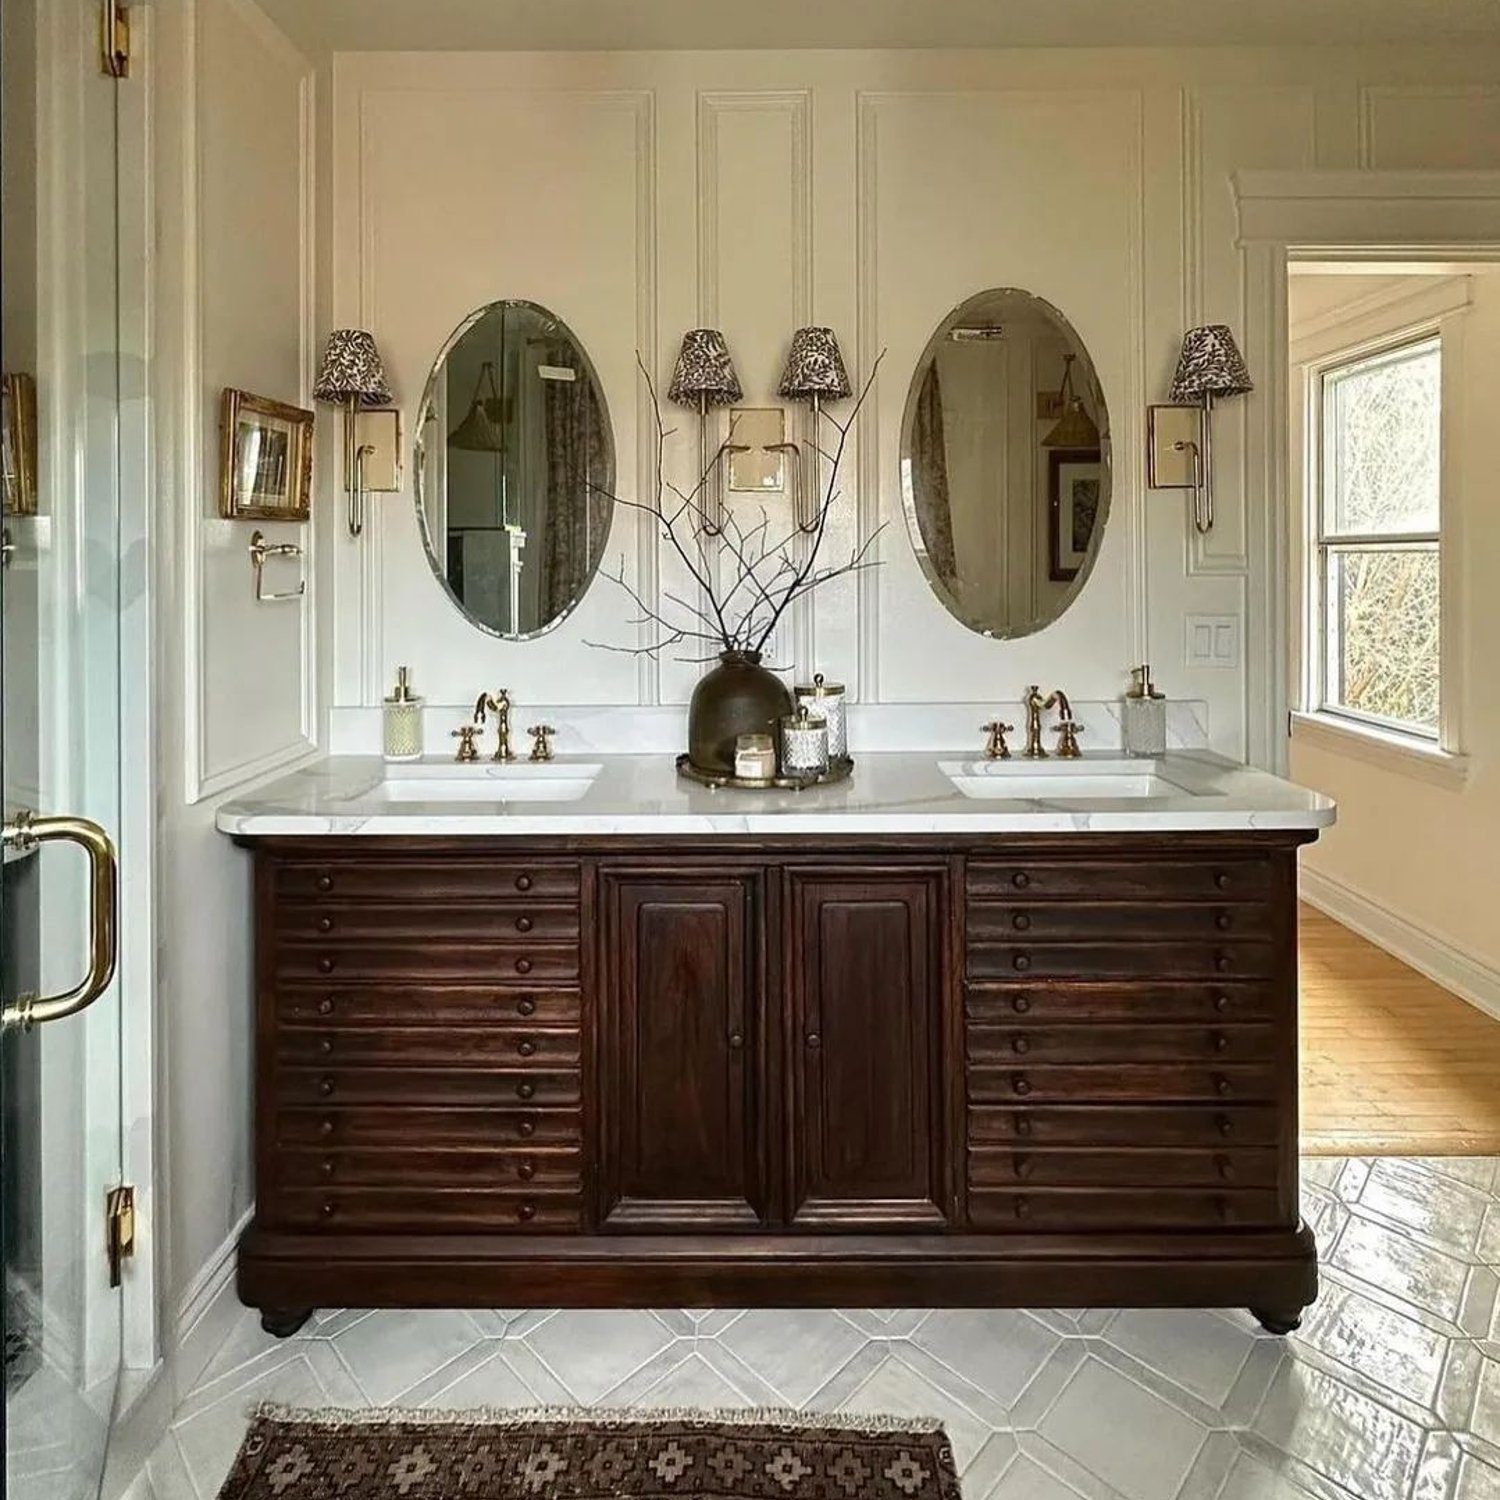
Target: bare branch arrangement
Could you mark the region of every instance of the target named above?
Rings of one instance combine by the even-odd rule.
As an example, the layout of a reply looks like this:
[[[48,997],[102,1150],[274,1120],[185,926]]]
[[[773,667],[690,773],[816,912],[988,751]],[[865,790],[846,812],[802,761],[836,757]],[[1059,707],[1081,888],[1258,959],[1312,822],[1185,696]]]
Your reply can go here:
[[[838,564],[818,564],[829,516],[839,496],[839,474],[847,443],[883,359],[883,353],[875,361],[849,415],[842,420],[823,410],[820,417],[828,424],[828,445],[821,429],[803,446],[802,460],[816,474],[828,467],[816,513],[805,529],[794,522],[784,534],[773,529],[769,513],[762,506],[756,524],[746,526],[727,505],[717,526],[703,503],[716,470],[734,441],[733,428],[690,490],[683,490],[665,478],[664,445],[673,430],[665,425],[656,386],[638,353],[636,362],[649,393],[655,417],[654,499],[649,503],[610,494],[614,503],[651,517],[699,590],[700,603],[665,590],[660,609],[647,602],[626,578],[623,557],[614,573],[604,573],[627,594],[638,612],[627,623],[655,627],[657,637],[648,644],[628,647],[590,641],[591,646],[632,655],[652,655],[679,645],[700,646],[702,654],[676,657],[682,661],[709,662],[726,652],[758,659],[790,605],[832,580],[880,565],[870,554],[883,525]]]

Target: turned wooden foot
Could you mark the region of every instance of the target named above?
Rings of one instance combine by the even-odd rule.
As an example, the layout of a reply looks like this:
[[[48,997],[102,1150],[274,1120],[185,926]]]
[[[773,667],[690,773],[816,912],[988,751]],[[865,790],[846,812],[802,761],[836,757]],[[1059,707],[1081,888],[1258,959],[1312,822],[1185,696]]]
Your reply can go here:
[[[1250,1307],[1250,1312],[1267,1332],[1281,1336],[1288,1334],[1298,1328],[1302,1320],[1302,1312],[1300,1308],[1293,1311],[1278,1309]]]
[[[291,1309],[267,1308],[262,1310],[260,1322],[263,1330],[277,1338],[288,1338],[298,1332],[312,1316],[313,1309]]]

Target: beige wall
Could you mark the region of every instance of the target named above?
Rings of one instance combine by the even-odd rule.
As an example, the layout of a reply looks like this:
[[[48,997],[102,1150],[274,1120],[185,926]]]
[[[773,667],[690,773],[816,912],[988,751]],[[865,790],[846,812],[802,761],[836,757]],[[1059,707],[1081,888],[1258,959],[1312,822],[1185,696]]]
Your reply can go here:
[[[1339,824],[1303,856],[1312,894],[1337,914],[1500,1014],[1500,925],[1496,919],[1496,892],[1500,890],[1500,634],[1500,487],[1493,455],[1493,434],[1500,403],[1500,273],[1469,277],[1469,308],[1449,321],[1455,332],[1444,350],[1457,356],[1457,369],[1445,373],[1444,393],[1456,392],[1457,409],[1445,423],[1444,526],[1454,528],[1455,544],[1444,556],[1444,587],[1460,591],[1444,690],[1458,693],[1452,737],[1465,762],[1462,779],[1391,759],[1373,761],[1358,742],[1296,731],[1290,749],[1293,777],[1338,799]],[[1326,300],[1335,278],[1316,278],[1320,284],[1302,303],[1309,316],[1328,312]],[[1361,277],[1347,286],[1351,297],[1381,292],[1382,282]]]

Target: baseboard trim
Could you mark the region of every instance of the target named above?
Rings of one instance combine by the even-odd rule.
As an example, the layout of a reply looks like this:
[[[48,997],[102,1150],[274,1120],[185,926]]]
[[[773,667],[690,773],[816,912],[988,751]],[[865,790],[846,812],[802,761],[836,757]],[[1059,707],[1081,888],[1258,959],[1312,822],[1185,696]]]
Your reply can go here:
[[[1470,955],[1445,936],[1410,922],[1359,890],[1323,872],[1304,866],[1298,875],[1301,899],[1488,1015],[1500,1021],[1500,970]]]

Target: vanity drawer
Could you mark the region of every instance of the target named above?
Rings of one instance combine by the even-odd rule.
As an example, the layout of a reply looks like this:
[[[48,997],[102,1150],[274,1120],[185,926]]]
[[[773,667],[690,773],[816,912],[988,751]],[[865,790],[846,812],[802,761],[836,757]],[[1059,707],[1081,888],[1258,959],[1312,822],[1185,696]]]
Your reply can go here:
[[[1278,1194],[1272,1190],[1227,1190],[1218,1192],[1189,1189],[1155,1188],[1105,1190],[1088,1188],[1027,1189],[1023,1190],[980,1189],[969,1193],[970,1222],[976,1228],[997,1232],[1036,1233],[1082,1231],[1214,1230],[1235,1227],[1273,1227],[1279,1223]]]
[[[344,947],[327,944],[280,945],[276,954],[276,976],[287,980],[375,978],[393,976],[429,979],[508,980],[529,983],[576,979],[579,973],[579,944],[545,946],[535,943],[502,947],[489,943],[383,942]]]
[[[967,893],[970,900],[997,899],[1025,901],[1167,899],[1214,901],[1260,900],[1271,891],[1271,865],[1268,860],[1226,859],[1183,859],[1167,856],[1148,860],[1114,861],[1092,859],[1060,860],[969,861],[967,872]]]
[[[349,1149],[378,1149],[534,1146],[577,1146],[582,1140],[582,1115],[579,1109],[540,1109],[517,1106],[506,1108],[342,1108],[316,1107],[279,1109],[275,1116],[274,1139],[277,1147],[334,1146]]]
[[[412,1104],[518,1106],[580,1103],[581,1085],[577,1070],[549,1072],[501,1071],[455,1068],[423,1070],[403,1068],[314,1068],[284,1067],[275,1073],[278,1100],[288,1104]]]
[[[276,1192],[265,1218],[275,1227],[324,1230],[328,1232],[375,1231],[419,1233],[482,1232],[553,1233],[575,1231],[582,1227],[582,1195],[574,1193],[549,1193],[533,1189],[497,1190],[471,1189],[334,1187],[290,1188]]]
[[[989,943],[970,941],[967,946],[967,966],[970,977],[1023,979],[1032,977],[1137,978],[1146,975],[1170,978],[1183,977],[1264,978],[1270,976],[1276,956],[1270,943],[1243,942],[1158,942]]]
[[[1187,902],[970,902],[967,909],[967,935],[970,942],[1013,942],[1082,939],[1146,940],[1168,938],[1213,941],[1269,937],[1274,922],[1270,907],[1263,903]]]
[[[407,904],[355,904],[316,902],[282,904],[277,913],[278,938],[284,943],[316,943],[328,946],[395,941],[477,941],[491,944],[578,941],[580,912],[576,903],[547,905],[512,902],[426,907]]]
[[[275,1164],[277,1180],[282,1187],[351,1186],[404,1187],[416,1181],[430,1187],[460,1187],[550,1190],[581,1192],[581,1154],[580,1150],[450,1149],[413,1147],[387,1150],[298,1150],[281,1152]]]
[[[274,1044],[278,1063],[283,1066],[510,1068],[537,1069],[577,1068],[580,1058],[580,1037],[577,1030],[541,1030],[527,1026],[476,1028],[454,1026],[437,1028],[281,1028]]]
[[[1197,1064],[1035,1065],[1018,1063],[1014,1066],[970,1067],[967,1072],[968,1096],[973,1103],[1134,1100],[1165,1103],[1238,1099],[1256,1101],[1274,1100],[1280,1093],[1275,1067],[1268,1064]]]
[[[1063,984],[995,983],[966,985],[966,1013],[970,1022],[1012,1022],[1025,1016],[1039,1023],[1229,1021],[1267,1020],[1287,1009],[1271,985],[1263,982],[1177,983],[1163,981],[1140,984],[1120,983]]]
[[[1277,1153],[1272,1149],[1235,1148],[1218,1151],[1145,1149],[1112,1150],[1095,1148],[1051,1149],[980,1147],[969,1151],[968,1174],[970,1192],[999,1187],[1092,1186],[1106,1187],[1127,1186],[1274,1187],[1277,1179]]]
[[[278,897],[298,900],[332,897],[364,901],[384,898],[403,903],[565,898],[578,898],[581,874],[577,863],[555,864],[541,862],[470,859],[446,854],[425,858],[381,858],[371,861],[277,861],[275,887]]]
[[[1094,1063],[1196,1060],[1265,1060],[1274,1056],[1278,1037],[1277,1029],[1269,1025],[1182,1026],[1169,1024],[1133,1025],[969,1025],[966,1050],[970,1066],[997,1067],[1057,1061]]]
[[[581,1015],[580,993],[575,989],[537,990],[527,987],[401,985],[387,986],[361,985],[349,988],[309,984],[280,986],[274,1003],[279,1024],[309,1024],[333,1027],[425,1025],[485,1025],[509,1023],[578,1026]]]
[[[1084,1104],[1031,1107],[976,1106],[968,1111],[968,1135],[971,1145],[1023,1143],[1042,1145],[1159,1146],[1274,1145],[1282,1138],[1277,1110],[1269,1105],[1242,1105],[1167,1107]]]

